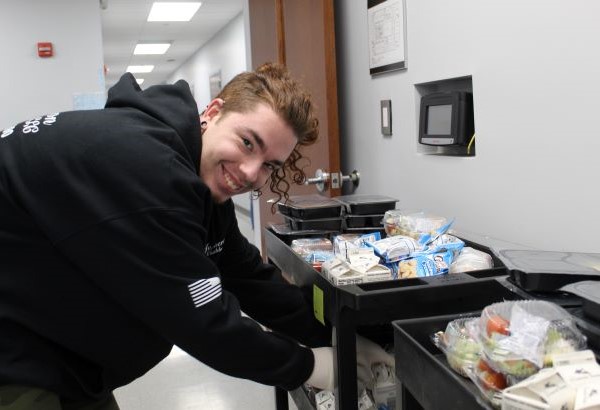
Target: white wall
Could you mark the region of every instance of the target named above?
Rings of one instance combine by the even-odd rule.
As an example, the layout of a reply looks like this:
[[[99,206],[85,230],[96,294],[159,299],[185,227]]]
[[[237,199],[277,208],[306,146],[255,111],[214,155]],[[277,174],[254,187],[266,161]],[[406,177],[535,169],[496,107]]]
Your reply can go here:
[[[4,129],[17,123],[44,114],[58,111],[73,110],[73,94],[104,93],[103,62],[100,9],[98,0],[2,0],[0,7],[0,41],[2,51],[0,66],[0,129]],[[44,59],[37,57],[37,42],[53,42],[56,56]]]
[[[247,70],[247,41],[245,21],[245,11],[237,16],[169,77],[169,84],[183,78],[191,85],[200,113],[211,100],[210,95],[209,77],[215,73],[220,71],[223,86],[237,74]],[[233,198],[238,209],[237,216],[240,231],[253,243],[259,243],[259,233],[254,231],[251,216],[255,207],[251,205],[250,194],[243,194]]]
[[[540,249],[600,252],[600,198],[597,179],[600,175],[600,99],[600,23],[600,2],[592,0],[453,0],[406,0],[408,69],[371,77],[368,66],[367,2],[336,0],[338,70],[343,172],[359,169],[362,178],[357,193],[389,195],[400,199],[398,208],[423,209],[456,219],[455,228],[468,236],[487,236]],[[472,75],[475,111],[476,158],[430,156],[419,153],[417,145],[418,105],[414,84],[467,75]],[[379,101],[383,99],[392,99],[393,137],[385,138],[380,134]]]
[[[245,31],[243,13],[240,13],[176,71],[170,77],[168,82],[174,82],[180,79],[184,79],[189,82],[192,87],[200,112],[210,101],[209,77],[220,70],[223,86],[237,74],[246,70],[246,54]]]

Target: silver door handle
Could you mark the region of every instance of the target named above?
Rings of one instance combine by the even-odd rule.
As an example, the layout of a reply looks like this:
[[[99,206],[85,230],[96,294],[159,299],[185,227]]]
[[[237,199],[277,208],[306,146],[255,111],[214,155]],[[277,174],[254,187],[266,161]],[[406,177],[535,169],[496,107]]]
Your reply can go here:
[[[357,187],[360,180],[360,173],[356,170],[352,171],[349,175],[344,175],[340,172],[333,172],[329,173],[318,168],[314,177],[305,179],[305,185],[314,184],[320,192],[324,192],[327,188],[336,189],[340,188],[342,183],[350,181],[353,185],[353,187]]]

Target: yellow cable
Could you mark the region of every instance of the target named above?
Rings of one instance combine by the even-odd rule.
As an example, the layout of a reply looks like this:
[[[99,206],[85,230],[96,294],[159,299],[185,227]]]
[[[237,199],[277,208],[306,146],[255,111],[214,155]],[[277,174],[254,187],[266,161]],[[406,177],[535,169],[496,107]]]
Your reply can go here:
[[[470,155],[470,152],[471,146],[475,138],[475,133],[474,133],[469,142],[467,148],[467,155]]]

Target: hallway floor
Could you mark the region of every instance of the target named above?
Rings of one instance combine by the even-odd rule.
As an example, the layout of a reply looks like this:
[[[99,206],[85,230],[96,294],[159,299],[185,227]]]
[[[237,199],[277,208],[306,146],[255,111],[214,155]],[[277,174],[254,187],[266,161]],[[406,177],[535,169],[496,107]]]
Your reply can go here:
[[[274,397],[274,388],[249,381],[230,377],[215,371],[192,358],[176,346],[168,357],[142,377],[128,385],[115,390],[115,396],[121,410],[234,410],[238,409],[251,410],[275,410]],[[292,401],[290,399],[290,410],[297,410]]]

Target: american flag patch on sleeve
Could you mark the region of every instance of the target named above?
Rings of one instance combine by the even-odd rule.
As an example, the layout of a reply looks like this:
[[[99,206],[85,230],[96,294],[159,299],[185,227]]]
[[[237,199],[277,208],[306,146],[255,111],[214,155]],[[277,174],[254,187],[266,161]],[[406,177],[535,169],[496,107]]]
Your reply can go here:
[[[214,300],[221,296],[222,292],[221,283],[220,278],[216,277],[205,279],[201,279],[189,285],[188,286],[192,300],[196,308],[204,305]]]

